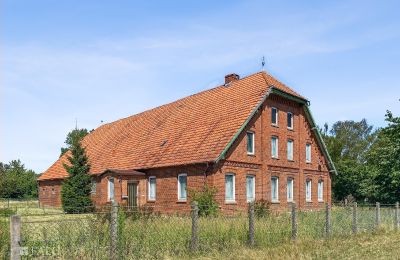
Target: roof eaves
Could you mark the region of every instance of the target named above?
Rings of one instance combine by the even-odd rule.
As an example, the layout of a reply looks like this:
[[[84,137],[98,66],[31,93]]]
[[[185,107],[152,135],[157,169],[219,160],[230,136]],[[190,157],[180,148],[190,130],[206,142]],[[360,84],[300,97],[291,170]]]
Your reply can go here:
[[[323,153],[327,159],[328,161],[328,165],[330,169],[330,172],[337,174],[337,171],[333,162],[330,156],[324,141],[318,128],[311,113],[311,110],[309,109],[309,105],[305,105],[304,108],[305,113],[309,121],[310,122],[311,122],[312,129],[314,132],[317,138],[317,141]]]
[[[271,86],[271,93],[274,94],[275,94],[288,99],[296,102],[302,104],[309,104],[309,101],[306,99],[301,98],[297,96],[295,96],[289,93],[283,91],[273,86]]]

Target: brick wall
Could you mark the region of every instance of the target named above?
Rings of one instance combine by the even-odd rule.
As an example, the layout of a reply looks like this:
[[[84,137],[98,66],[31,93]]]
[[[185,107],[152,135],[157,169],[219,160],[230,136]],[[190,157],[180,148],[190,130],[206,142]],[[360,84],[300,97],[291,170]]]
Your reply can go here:
[[[236,202],[238,207],[246,206],[246,191],[245,176],[251,174],[256,175],[256,199],[265,199],[271,201],[271,176],[279,177],[279,203],[273,203],[272,208],[285,208],[289,206],[287,200],[287,179],[291,177],[294,181],[294,200],[301,208],[316,207],[322,207],[325,202],[331,203],[331,177],[328,171],[327,163],[317,143],[316,137],[307,119],[302,106],[294,102],[272,95],[266,102],[234,144],[225,161],[215,175],[213,181],[219,191],[218,200],[222,207],[231,208],[233,203],[226,204],[224,199],[225,193],[225,173],[235,173]],[[248,155],[246,147],[247,143],[246,134],[247,130],[255,133],[255,155]],[[271,157],[271,136],[278,136],[278,160]],[[305,184],[307,179],[312,179],[312,202],[306,202]],[[272,126],[271,121],[271,107],[278,108],[278,126]],[[293,161],[288,161],[287,156],[287,139],[293,140]],[[317,198],[318,180],[323,180],[323,202],[319,202]],[[305,143],[311,143],[311,162],[306,164]],[[291,112],[293,116],[293,129],[287,129],[287,112]]]
[[[40,205],[44,207],[61,207],[61,180],[51,180],[47,181],[40,181],[39,184],[39,193],[38,191],[39,197]]]

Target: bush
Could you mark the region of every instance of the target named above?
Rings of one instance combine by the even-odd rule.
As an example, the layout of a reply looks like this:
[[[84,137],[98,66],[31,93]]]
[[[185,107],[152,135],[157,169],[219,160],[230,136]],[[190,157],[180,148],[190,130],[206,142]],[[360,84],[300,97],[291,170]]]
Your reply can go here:
[[[192,201],[196,201],[198,204],[199,212],[199,216],[213,216],[217,215],[218,211],[218,205],[215,199],[215,196],[218,190],[214,187],[211,188],[206,185],[205,185],[202,191],[194,191],[196,190],[189,191],[189,195],[190,195]]]
[[[256,217],[259,218],[265,217],[269,215],[270,213],[270,208],[271,204],[270,201],[263,199],[259,199],[261,200],[257,200],[254,204],[254,212]]]
[[[8,217],[12,215],[16,214],[15,210],[14,210],[10,208],[0,208],[0,217]]]

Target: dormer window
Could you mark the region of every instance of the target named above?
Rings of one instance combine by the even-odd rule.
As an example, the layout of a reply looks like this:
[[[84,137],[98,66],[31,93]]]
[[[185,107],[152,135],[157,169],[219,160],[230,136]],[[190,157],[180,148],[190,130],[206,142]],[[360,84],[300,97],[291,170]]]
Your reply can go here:
[[[255,153],[254,138],[254,132],[249,131],[248,133],[247,131],[247,154],[252,155],[256,154]]]
[[[271,124],[275,126],[278,126],[278,109],[274,107],[272,107],[271,112]]]

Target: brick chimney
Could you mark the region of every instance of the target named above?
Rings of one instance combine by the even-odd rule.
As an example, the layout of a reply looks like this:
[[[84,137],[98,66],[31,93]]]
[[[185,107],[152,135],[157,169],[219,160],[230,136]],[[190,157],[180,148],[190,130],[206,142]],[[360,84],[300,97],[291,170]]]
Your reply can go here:
[[[240,76],[234,73],[231,74],[229,74],[225,76],[225,85],[227,85],[232,82],[238,80],[239,80],[240,77],[238,77]]]

